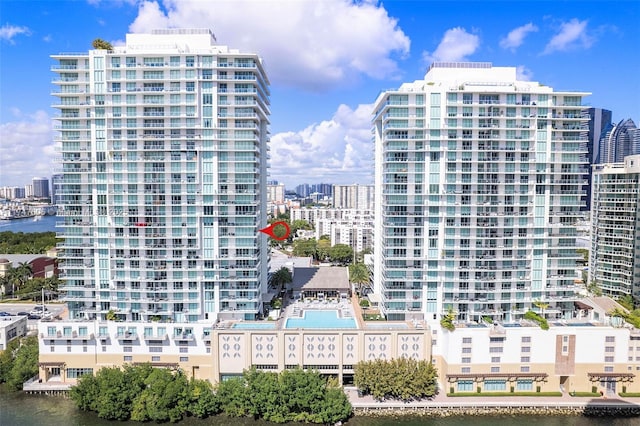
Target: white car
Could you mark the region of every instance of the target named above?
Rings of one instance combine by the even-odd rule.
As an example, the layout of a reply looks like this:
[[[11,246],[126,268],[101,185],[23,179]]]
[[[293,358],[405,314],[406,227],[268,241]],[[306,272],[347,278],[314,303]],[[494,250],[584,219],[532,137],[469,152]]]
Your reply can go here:
[[[45,306],[41,305],[36,305],[30,312],[31,315],[39,315],[44,317],[44,316],[48,315],[50,316],[51,314]]]

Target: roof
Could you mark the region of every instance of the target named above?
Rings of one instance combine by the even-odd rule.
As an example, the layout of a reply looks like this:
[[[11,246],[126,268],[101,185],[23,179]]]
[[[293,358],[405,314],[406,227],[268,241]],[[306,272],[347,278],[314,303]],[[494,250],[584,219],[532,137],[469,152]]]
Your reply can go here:
[[[592,306],[597,309],[601,310],[607,313],[612,311],[617,308],[626,311],[626,310],[623,306],[619,304],[614,300],[609,297],[605,296],[600,296],[598,297],[591,297],[583,299],[584,302]]]
[[[306,291],[311,290],[349,290],[350,287],[349,282],[348,267],[311,267],[309,268],[295,268],[292,286],[294,290],[302,290]]]
[[[43,254],[0,254],[0,258],[5,259],[12,263],[13,268],[20,266],[20,263],[30,263],[36,259],[40,258],[55,259]]]

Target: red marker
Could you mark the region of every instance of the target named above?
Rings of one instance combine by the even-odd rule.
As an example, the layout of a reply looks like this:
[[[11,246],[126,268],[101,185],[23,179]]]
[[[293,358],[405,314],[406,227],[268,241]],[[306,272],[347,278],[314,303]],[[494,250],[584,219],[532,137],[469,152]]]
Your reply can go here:
[[[278,241],[282,241],[288,238],[290,234],[290,228],[288,224],[283,221],[278,222],[274,222],[269,226],[265,228],[258,230],[264,233],[274,239]],[[285,228],[285,232],[283,236],[279,237],[275,235],[274,230],[275,226],[282,226]]]

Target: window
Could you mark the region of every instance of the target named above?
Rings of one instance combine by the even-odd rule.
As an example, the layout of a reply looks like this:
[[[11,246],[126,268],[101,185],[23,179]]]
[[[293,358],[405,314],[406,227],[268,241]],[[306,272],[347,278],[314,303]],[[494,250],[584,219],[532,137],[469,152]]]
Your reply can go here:
[[[490,353],[502,353],[503,351],[503,347],[490,347],[489,350]]]
[[[516,385],[516,390],[521,391],[529,391],[533,390],[533,380],[525,379],[518,379]]]
[[[123,358],[124,362],[131,362],[132,360],[132,356],[128,355],[130,356],[124,356]]]
[[[67,378],[77,378],[83,375],[93,375],[93,368],[67,368],[66,371]]]
[[[501,362],[501,358],[499,357],[491,357],[491,362],[494,363],[499,363]]]
[[[484,383],[484,390],[487,391],[502,391],[506,390],[506,381],[504,380],[485,380]]]
[[[472,349],[471,347],[465,347],[463,348],[462,349],[462,353],[465,354],[470,354]]]
[[[614,361],[614,357],[612,356],[606,356],[605,358],[605,362],[608,363],[613,363]]]
[[[180,362],[188,362],[189,358],[185,356],[181,357],[179,359]]]
[[[160,360],[160,356],[152,356],[152,362],[159,362]]]
[[[606,336],[605,338],[605,342],[610,343],[614,343],[615,341],[615,336]]]
[[[471,358],[469,357],[463,357],[462,359],[462,363],[471,363]]]
[[[471,380],[458,380],[457,383],[457,388],[458,392],[468,392],[473,391],[473,381]]]
[[[530,361],[530,357],[528,356],[524,356],[522,357],[521,358],[521,363],[529,363]]]
[[[469,367],[462,367],[461,369],[461,373],[464,374],[469,374],[471,372],[471,368]]]
[[[612,366],[605,366],[604,368],[604,372],[612,372],[614,371],[614,367]]]
[[[523,373],[529,373],[530,371],[530,367],[528,366],[521,366],[520,370],[522,374]]]
[[[529,336],[523,336],[521,340],[522,343],[530,343],[531,341],[531,337]]]
[[[471,344],[472,342],[472,338],[470,337],[463,337],[462,342],[464,344]]]
[[[499,373],[500,371],[500,367],[498,366],[492,366],[491,369],[491,373]]]
[[[521,348],[521,352],[526,353],[530,353],[530,349],[532,349],[528,346],[525,346]]]
[[[605,352],[607,353],[611,353],[614,352],[615,348],[612,346],[606,346],[605,348]]]

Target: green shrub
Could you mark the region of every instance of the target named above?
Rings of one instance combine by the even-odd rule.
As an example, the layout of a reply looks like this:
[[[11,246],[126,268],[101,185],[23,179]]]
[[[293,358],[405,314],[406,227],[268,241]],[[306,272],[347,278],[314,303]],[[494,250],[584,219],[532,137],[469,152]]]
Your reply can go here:
[[[592,386],[591,391],[591,393],[595,393],[593,394],[597,393],[597,386]]]
[[[361,299],[359,303],[360,306],[366,308],[370,306],[369,300],[365,299]]]

